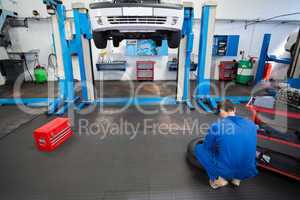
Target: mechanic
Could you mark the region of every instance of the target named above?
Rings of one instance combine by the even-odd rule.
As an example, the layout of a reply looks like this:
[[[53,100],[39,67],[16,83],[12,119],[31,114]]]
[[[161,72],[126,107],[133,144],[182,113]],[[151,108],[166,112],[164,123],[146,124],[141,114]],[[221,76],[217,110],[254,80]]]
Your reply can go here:
[[[227,185],[229,179],[233,185],[238,186],[240,185],[240,181],[257,175],[256,162],[256,138],[257,128],[255,124],[251,121],[242,117],[235,115],[236,109],[231,101],[227,100],[218,104],[218,108],[221,118],[210,127],[203,143],[197,144],[195,148],[195,155],[197,160],[205,170],[209,177],[209,183],[212,188],[216,189]]]

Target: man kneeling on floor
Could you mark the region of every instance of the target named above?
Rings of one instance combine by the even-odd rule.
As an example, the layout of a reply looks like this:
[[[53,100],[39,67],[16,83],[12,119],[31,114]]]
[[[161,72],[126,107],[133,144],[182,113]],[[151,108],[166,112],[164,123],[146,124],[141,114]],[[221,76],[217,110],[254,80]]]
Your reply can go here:
[[[255,124],[251,121],[242,117],[235,115],[236,109],[231,101],[226,100],[218,105],[219,112],[221,119],[214,123],[210,128],[206,137],[202,144],[197,144],[195,148],[195,155],[197,159],[206,171],[209,177],[209,183],[212,188],[216,189],[227,185],[229,181],[236,186],[240,186],[240,181],[257,175],[256,164],[256,137],[257,129]]]

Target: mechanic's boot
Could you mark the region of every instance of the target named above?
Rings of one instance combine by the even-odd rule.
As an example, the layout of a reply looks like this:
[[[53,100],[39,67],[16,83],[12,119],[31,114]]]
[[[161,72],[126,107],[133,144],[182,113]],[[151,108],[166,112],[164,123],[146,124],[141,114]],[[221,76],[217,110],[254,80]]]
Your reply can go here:
[[[233,179],[231,182],[234,186],[239,187],[241,182],[239,179]]]
[[[215,189],[226,186],[228,183],[228,181],[227,181],[221,177],[217,177],[219,178],[213,181],[211,180],[210,179],[209,183],[212,188]]]

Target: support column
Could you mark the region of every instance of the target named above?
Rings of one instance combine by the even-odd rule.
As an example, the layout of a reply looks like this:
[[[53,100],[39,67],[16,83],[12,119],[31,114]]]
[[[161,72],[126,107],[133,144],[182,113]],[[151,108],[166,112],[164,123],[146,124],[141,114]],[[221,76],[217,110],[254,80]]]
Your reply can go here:
[[[202,10],[201,23],[199,47],[198,60],[198,69],[196,85],[196,89],[195,98],[198,99],[210,95],[210,77],[211,69],[212,55],[213,39],[215,23],[216,7],[217,5],[215,1],[210,1],[203,4]]]
[[[85,103],[89,102],[93,102],[95,99],[94,87],[93,82],[93,75],[91,54],[90,43],[90,39],[92,38],[91,34],[91,30],[90,23],[88,16],[87,9],[81,7],[81,4],[77,4],[73,5],[73,10],[75,27],[75,31],[76,35],[75,34],[76,46],[78,47],[77,51],[77,55],[79,63],[81,83],[82,92],[82,96],[83,100]]]
[[[58,21],[58,16],[56,15],[52,15],[51,18],[53,37],[54,52],[56,56],[58,81],[59,83],[59,98],[64,99],[65,95],[66,97],[66,92],[64,88],[64,83],[63,81],[65,76],[64,73],[64,67],[62,53],[62,48],[60,35]]]
[[[264,71],[266,62],[267,62],[268,56],[268,50],[271,39],[271,34],[265,34],[263,39],[263,43],[261,49],[258,65],[256,74],[255,79],[255,84],[259,83],[263,78]]]
[[[57,7],[57,12],[56,16],[59,33],[60,44],[61,54],[62,56],[57,61],[61,62],[62,59],[62,63],[57,64],[63,64],[63,66],[64,76],[62,80],[62,84],[60,84],[62,92],[63,92],[63,97],[64,97],[66,101],[73,102],[75,98],[74,84],[73,79],[74,79],[73,75],[73,71],[72,64],[71,56],[68,45],[68,41],[66,40],[65,25],[66,13],[65,8],[62,4],[58,4]],[[58,46],[56,46],[56,51],[58,50]],[[57,52],[56,55],[59,55],[59,52]]]
[[[177,101],[182,102],[190,102],[190,91],[189,93],[190,85],[190,74],[191,58],[191,54],[193,50],[193,41],[194,37],[193,30],[193,20],[194,16],[192,7],[185,7],[184,10],[184,21],[182,31],[182,35],[184,36],[181,40],[180,46],[178,54],[178,60],[177,93]]]

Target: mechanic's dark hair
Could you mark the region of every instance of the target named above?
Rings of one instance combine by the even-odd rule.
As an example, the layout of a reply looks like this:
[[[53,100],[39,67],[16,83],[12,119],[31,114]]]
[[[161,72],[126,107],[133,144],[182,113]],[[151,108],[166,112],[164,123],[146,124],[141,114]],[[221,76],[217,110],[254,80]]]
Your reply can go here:
[[[235,107],[233,103],[229,100],[225,100],[223,101],[222,101],[218,103],[218,110],[220,113],[220,110],[225,110],[223,111],[230,112],[235,111]]]

